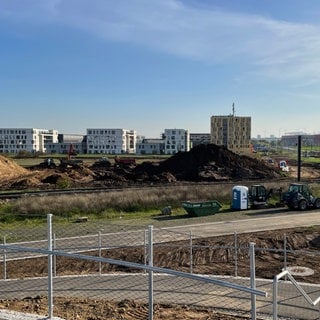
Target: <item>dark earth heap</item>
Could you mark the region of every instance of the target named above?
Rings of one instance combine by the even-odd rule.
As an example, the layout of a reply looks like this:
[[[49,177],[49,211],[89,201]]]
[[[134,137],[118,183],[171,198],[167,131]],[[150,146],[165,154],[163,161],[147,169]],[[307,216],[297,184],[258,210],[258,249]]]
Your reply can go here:
[[[10,159],[0,156],[0,170],[1,180],[0,189],[51,188],[62,188],[101,187],[116,186],[123,187],[138,184],[172,183],[178,181],[191,181],[195,182],[208,181],[233,181],[257,179],[262,180],[278,178],[282,175],[276,167],[268,165],[263,161],[248,156],[235,154],[224,147],[209,144],[196,146],[188,152],[180,152],[165,160],[157,160],[147,161],[140,164],[132,163],[122,165],[105,158],[101,159],[90,165],[77,161],[62,165],[44,162],[27,170],[19,166]]]

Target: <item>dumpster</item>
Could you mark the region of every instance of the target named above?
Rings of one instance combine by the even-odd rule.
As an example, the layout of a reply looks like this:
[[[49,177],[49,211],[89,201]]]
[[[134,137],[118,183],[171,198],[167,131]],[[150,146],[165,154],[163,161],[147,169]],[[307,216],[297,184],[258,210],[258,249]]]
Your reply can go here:
[[[182,206],[188,214],[190,216],[194,217],[199,216],[203,216],[217,213],[220,209],[223,206],[216,200],[212,200],[214,201],[208,201],[194,202],[190,201],[184,202],[183,201]]]
[[[244,210],[248,209],[248,187],[244,186],[234,186],[232,190],[232,209],[237,210]]]

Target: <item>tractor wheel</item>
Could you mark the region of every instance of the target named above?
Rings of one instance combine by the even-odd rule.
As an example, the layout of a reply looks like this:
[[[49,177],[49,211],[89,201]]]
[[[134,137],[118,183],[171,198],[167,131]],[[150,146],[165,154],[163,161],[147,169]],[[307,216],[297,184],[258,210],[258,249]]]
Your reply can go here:
[[[299,210],[302,211],[303,211],[307,209],[307,201],[303,199],[304,200],[300,200],[299,205]]]
[[[320,198],[316,198],[314,202],[314,208],[316,209],[320,209]]]

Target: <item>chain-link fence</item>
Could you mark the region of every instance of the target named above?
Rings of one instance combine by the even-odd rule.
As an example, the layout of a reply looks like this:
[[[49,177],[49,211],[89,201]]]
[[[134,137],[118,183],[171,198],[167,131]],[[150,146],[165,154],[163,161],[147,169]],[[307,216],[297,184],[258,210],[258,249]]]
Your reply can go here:
[[[150,226],[139,227],[130,225],[118,225],[95,223],[89,225],[80,221],[55,222],[55,218],[48,214],[45,221],[43,217],[31,223],[24,221],[14,227],[3,224],[0,230],[0,234],[3,240],[0,263],[0,299],[24,299],[28,297],[48,296],[48,309],[59,317],[63,315],[68,319],[79,319],[78,311],[66,308],[63,314],[51,307],[56,299],[85,298],[91,301],[121,301],[130,299],[136,303],[147,304],[148,308],[136,315],[136,319],[149,319],[153,313],[153,304],[174,305],[183,305],[240,313],[254,318],[256,313],[271,317],[274,313],[274,276],[291,267],[291,273],[308,284],[294,283],[286,278],[277,280],[277,315],[300,319],[320,319],[320,315],[317,303],[313,304],[320,295],[319,282],[319,274],[313,270],[312,274],[298,274],[306,271],[309,259],[313,262],[312,266],[317,265],[320,258],[319,251],[315,249],[292,250],[285,233],[273,248],[269,248],[250,243],[250,235],[240,235],[236,233],[218,238],[204,238],[192,231],[185,232],[177,231],[173,228],[154,228]],[[307,296],[301,295],[301,287]],[[253,245],[253,254],[249,249]],[[47,223],[48,216],[51,222]],[[50,304],[50,296],[53,300]]]

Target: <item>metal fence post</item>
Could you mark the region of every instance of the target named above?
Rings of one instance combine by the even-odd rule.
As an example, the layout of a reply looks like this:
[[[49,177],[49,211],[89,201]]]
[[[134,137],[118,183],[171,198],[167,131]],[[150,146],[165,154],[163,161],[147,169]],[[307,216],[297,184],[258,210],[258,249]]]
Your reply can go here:
[[[56,271],[56,259],[57,259],[56,255],[53,255],[53,273],[55,278],[57,274]],[[53,234],[53,250],[57,249],[56,248],[56,236],[57,235]]]
[[[102,253],[101,249],[102,250],[101,248],[102,244],[101,235],[101,231],[99,231],[98,236],[98,240],[99,254],[99,258],[101,258]],[[102,265],[100,260],[99,262],[99,275],[101,275],[102,271]]]
[[[235,277],[239,276],[238,275],[238,249],[237,236],[237,232],[234,232],[234,251],[235,273]]]
[[[6,259],[7,261],[6,256],[6,249],[4,249],[3,252],[3,266],[4,280],[8,279],[7,278],[7,272]],[[6,244],[6,236],[4,236],[3,241],[4,247]]]
[[[147,264],[147,254],[148,256],[147,247],[147,238],[148,240],[147,236],[148,230],[144,230],[144,263],[145,267]],[[146,273],[146,269],[144,269],[144,273]]]
[[[190,230],[190,272],[192,275],[193,271],[193,243],[192,234],[192,230]]]
[[[284,236],[284,252],[283,250],[284,254],[284,270],[288,269],[287,268],[287,238],[285,233]]]
[[[149,320],[153,320],[153,272],[151,269],[149,272],[149,287],[148,291],[149,295],[149,314],[148,318]],[[148,244],[149,248],[148,253],[148,263],[150,267],[153,267],[153,226],[151,225],[149,225],[148,230]]]
[[[52,214],[48,214],[47,217],[47,228],[48,248],[49,253],[48,256],[48,319],[52,319],[53,317],[53,285],[52,264],[52,218]]]
[[[256,289],[255,270],[255,247],[254,249],[255,243],[250,242],[250,251],[249,249],[250,255],[250,284],[252,289]],[[251,296],[251,318],[252,320],[256,320],[256,295],[252,293]]]
[[[277,276],[274,276],[273,285],[273,316],[273,320],[277,320],[278,316],[277,317],[278,309],[277,302],[278,286],[278,281]]]

